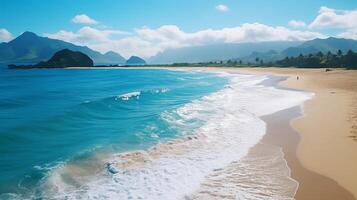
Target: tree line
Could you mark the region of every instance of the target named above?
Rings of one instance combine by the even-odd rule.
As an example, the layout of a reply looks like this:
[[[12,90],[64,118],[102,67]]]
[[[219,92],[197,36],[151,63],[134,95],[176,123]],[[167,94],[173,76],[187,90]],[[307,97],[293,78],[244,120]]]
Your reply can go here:
[[[337,67],[352,69],[357,69],[357,52],[352,52],[354,51],[350,50],[345,54],[343,54],[341,50],[338,50],[336,54],[330,52],[330,51],[326,53],[319,52],[315,54],[302,55],[302,54],[296,57],[288,57],[288,56],[281,60],[275,62],[275,65],[283,67],[287,67],[291,66],[298,67],[309,68],[330,67],[339,68]]]

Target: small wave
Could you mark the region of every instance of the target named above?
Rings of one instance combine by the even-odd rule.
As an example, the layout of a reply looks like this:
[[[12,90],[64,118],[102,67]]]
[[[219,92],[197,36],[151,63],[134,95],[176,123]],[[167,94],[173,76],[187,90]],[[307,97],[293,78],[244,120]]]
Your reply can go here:
[[[129,93],[128,93],[117,96],[117,99],[120,99],[126,101],[131,100],[129,99],[133,98],[139,99],[139,97],[141,93],[142,92],[131,92]]]
[[[167,88],[160,88],[162,89],[157,89],[153,90],[153,93],[165,93],[171,90]]]
[[[131,92],[119,95],[115,97],[117,101],[118,99],[122,100],[127,101],[131,99],[139,99],[139,97],[143,94],[153,94],[166,93],[170,91],[170,89],[168,88],[161,88],[157,89],[153,89],[144,91],[139,91]]]

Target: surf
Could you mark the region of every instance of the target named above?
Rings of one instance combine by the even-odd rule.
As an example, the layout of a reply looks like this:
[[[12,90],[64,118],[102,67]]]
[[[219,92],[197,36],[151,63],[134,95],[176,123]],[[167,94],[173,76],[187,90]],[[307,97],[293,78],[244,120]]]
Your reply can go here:
[[[163,140],[147,149],[130,151],[102,156],[102,163],[110,163],[111,170],[117,173],[112,173],[104,168],[93,174],[82,176],[72,169],[79,166],[62,166],[55,170],[51,174],[41,186],[42,197],[50,197],[72,199],[79,197],[87,199],[193,199],[205,197],[205,191],[225,195],[224,190],[232,184],[229,180],[241,180],[233,193],[228,193],[229,198],[254,199],[261,199],[264,188],[270,188],[272,192],[266,192],[266,198],[277,199],[292,199],[297,187],[296,182],[289,178],[289,171],[280,149],[268,148],[268,154],[260,157],[255,161],[276,158],[279,167],[270,166],[269,170],[261,172],[266,181],[249,182],[245,180],[243,174],[233,170],[232,166],[242,169],[250,163],[245,158],[252,147],[258,143],[265,133],[265,124],[259,117],[298,105],[310,98],[312,94],[306,92],[287,90],[261,84],[272,77],[266,76],[221,73],[219,76],[227,77],[231,81],[224,88],[170,111],[165,111],[160,114],[160,118],[180,133],[175,139]],[[285,175],[278,177],[268,177],[273,175],[272,171],[277,169]],[[254,168],[245,169],[247,174],[254,174]],[[224,177],[219,181],[220,187],[217,188],[218,180],[211,182],[216,177]],[[275,182],[277,186],[283,184],[287,187],[270,187]],[[66,181],[63,177],[71,177],[71,182]],[[254,190],[245,189],[250,187],[257,189]]]

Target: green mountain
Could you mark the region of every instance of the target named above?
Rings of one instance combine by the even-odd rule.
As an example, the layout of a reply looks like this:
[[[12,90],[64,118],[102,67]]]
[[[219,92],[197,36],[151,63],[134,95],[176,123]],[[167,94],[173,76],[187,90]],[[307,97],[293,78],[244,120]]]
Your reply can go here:
[[[348,50],[357,51],[357,40],[339,38],[329,37],[331,38],[323,39],[316,39],[304,42],[304,43],[298,46],[288,48],[280,53],[284,56],[298,56],[299,54],[303,54],[303,55],[316,53],[320,51],[324,53],[330,51],[331,53],[335,53],[339,50],[343,51],[345,54]]]
[[[74,51],[78,51],[83,53],[87,55],[97,64],[124,64],[126,60],[120,55],[113,52],[109,52],[104,55],[87,47],[83,46],[78,46],[70,43],[55,39],[51,39],[46,37],[41,37],[31,32],[25,32],[13,40],[7,43],[0,43],[0,63],[15,64],[31,64],[46,60],[47,60],[55,53],[63,49],[68,49]]]
[[[126,65],[145,65],[146,63],[147,62],[143,59],[137,56],[132,56],[126,61]]]

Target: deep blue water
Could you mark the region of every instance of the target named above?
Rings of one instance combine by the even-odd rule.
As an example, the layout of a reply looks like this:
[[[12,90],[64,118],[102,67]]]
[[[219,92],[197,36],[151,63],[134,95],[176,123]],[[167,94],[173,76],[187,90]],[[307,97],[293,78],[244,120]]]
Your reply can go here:
[[[114,70],[14,70],[0,69],[0,194],[7,193],[20,193],[32,188],[43,178],[50,168],[60,163],[83,158],[100,151],[111,152],[121,152],[129,150],[148,148],[159,141],[175,137],[180,135],[180,130],[171,126],[162,118],[162,114],[173,110],[193,100],[220,89],[227,83],[227,79],[208,73],[182,72],[163,70],[132,69]],[[141,93],[137,96],[126,97],[120,95],[134,92]]]

